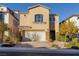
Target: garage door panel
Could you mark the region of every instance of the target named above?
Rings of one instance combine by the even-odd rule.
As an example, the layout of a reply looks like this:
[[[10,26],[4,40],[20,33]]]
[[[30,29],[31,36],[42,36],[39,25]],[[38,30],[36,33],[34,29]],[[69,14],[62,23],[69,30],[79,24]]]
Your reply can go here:
[[[46,41],[46,33],[44,32],[35,32],[31,31],[33,32],[25,32],[25,37],[30,39],[33,40],[36,38],[37,39],[40,41]]]

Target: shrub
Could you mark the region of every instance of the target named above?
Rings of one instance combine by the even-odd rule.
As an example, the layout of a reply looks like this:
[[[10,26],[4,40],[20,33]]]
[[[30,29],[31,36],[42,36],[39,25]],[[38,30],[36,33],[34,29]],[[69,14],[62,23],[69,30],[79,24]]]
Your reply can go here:
[[[61,34],[57,35],[57,40],[59,41],[63,41],[64,43],[67,39],[65,35],[59,35]]]
[[[73,46],[79,47],[79,43],[77,39],[78,38],[73,38],[71,43],[70,41],[68,44],[65,44],[65,47],[70,48]]]
[[[58,46],[59,45],[53,44],[52,47],[57,48]]]
[[[67,48],[71,48],[73,46],[69,43],[67,44],[65,44],[66,49]]]
[[[19,35],[17,37],[16,35],[13,41],[15,44],[21,41],[21,39]]]

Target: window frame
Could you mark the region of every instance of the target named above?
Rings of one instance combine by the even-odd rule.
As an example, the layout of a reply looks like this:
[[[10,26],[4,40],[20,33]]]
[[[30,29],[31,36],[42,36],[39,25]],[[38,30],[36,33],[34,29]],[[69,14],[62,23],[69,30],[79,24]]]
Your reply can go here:
[[[43,23],[43,14],[36,14],[35,17],[35,23]]]
[[[79,17],[77,17],[77,20],[79,20]]]
[[[0,16],[2,13],[2,18],[1,16],[0,21],[4,21],[4,13],[2,12],[0,12]]]
[[[50,23],[55,23],[55,18],[52,16],[49,17]]]

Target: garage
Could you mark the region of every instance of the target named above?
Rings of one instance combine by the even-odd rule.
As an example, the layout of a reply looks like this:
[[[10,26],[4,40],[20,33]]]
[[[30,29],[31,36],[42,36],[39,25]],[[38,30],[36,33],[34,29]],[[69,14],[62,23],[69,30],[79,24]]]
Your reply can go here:
[[[25,31],[25,35],[26,41],[28,39],[32,41],[46,41],[46,32],[42,31],[27,31],[29,32]]]

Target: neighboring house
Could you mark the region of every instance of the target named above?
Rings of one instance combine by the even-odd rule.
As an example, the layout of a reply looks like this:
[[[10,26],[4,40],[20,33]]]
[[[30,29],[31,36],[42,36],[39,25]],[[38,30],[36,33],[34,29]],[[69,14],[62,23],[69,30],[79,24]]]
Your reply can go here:
[[[20,29],[19,29],[21,33],[22,37],[24,41],[29,41],[27,40],[32,41],[50,41],[50,37],[52,36],[54,41],[57,33],[58,31],[59,33],[59,23],[58,19],[59,21],[59,16],[55,14],[50,14],[49,9],[49,8],[42,5],[36,5],[34,6],[33,6],[29,8],[28,7],[28,12],[20,12]]]
[[[7,23],[7,25],[9,29],[10,30],[5,31],[4,34],[4,35],[8,37],[8,36],[13,35],[14,36],[18,36],[16,35],[20,32],[18,30],[20,29],[18,28],[19,22],[19,15],[17,11],[13,11],[10,9],[6,7],[2,6],[0,6],[0,21],[3,21],[6,25]]]
[[[60,21],[60,24],[66,22],[71,21],[69,22],[74,22],[74,25],[78,27],[79,29],[79,14],[75,14],[69,17],[65,20],[64,19],[61,23]]]

